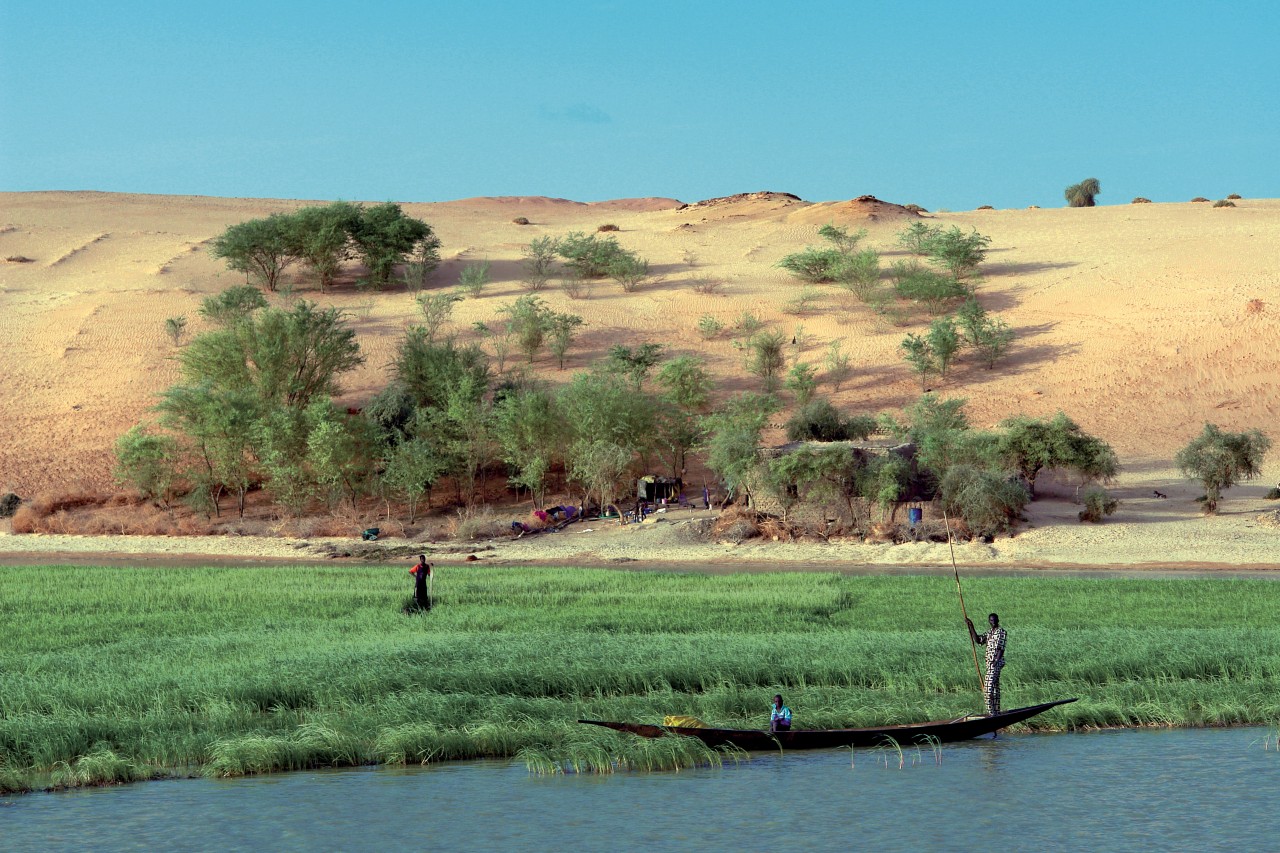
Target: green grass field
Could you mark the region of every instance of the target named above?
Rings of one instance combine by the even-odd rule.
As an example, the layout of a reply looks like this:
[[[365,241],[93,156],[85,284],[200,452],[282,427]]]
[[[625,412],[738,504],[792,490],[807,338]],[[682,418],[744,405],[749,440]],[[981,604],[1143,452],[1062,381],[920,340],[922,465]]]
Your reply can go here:
[[[713,725],[764,727],[771,694],[783,691],[800,727],[864,726],[946,717],[982,709],[973,664],[951,577],[853,577],[807,573],[712,575],[541,568],[445,567],[436,582],[437,609],[428,614],[402,614],[411,584],[403,567],[332,566],[317,568],[0,568],[0,790],[138,779],[184,771],[229,775],[308,767],[520,756],[534,769],[676,766],[717,756],[576,725],[577,717],[659,722],[664,714],[696,714]],[[964,593],[977,624],[995,609],[1010,633],[1003,687],[1005,708],[1074,696],[1081,701],[1036,718],[1038,728],[1272,723],[1280,717],[1280,582],[1232,579],[987,578],[967,579]]]

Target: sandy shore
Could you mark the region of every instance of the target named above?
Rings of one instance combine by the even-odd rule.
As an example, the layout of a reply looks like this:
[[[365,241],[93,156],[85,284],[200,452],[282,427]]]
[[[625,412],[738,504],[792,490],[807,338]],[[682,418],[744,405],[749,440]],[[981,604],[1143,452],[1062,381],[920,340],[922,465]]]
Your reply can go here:
[[[402,560],[409,550],[423,549],[441,564],[464,562],[472,555],[481,563],[503,565],[539,564],[652,567],[769,568],[925,567],[950,565],[951,554],[946,543],[924,542],[890,545],[835,540],[788,542],[750,540],[736,545],[702,539],[697,522],[714,514],[701,511],[673,510],[644,524],[623,527],[614,522],[582,522],[557,533],[471,542],[416,542],[392,537],[368,544],[351,538],[291,538],[240,536],[145,537],[131,536],[0,535],[0,564],[104,561],[174,564]],[[1029,505],[1024,527],[1014,537],[955,545],[955,560],[962,566],[993,568],[1176,568],[1280,570],[1280,526],[1274,521],[1280,502],[1264,500],[1262,486],[1244,486],[1230,492],[1217,516],[1200,516],[1192,485],[1164,485],[1169,498],[1157,499],[1144,476],[1128,475],[1111,489],[1123,500],[1120,509],[1103,524],[1079,524],[1068,490],[1060,487]]]

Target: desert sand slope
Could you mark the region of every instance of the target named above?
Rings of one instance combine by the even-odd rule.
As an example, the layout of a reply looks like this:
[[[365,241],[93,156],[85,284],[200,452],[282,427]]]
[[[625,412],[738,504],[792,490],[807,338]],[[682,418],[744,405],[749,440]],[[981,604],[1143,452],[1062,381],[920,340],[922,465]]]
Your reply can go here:
[[[923,221],[978,229],[993,239],[979,294],[984,305],[1018,331],[1011,357],[991,371],[966,361],[935,391],[967,397],[973,423],[987,427],[1012,414],[1049,415],[1060,409],[1114,445],[1134,478],[1173,477],[1168,460],[1208,419],[1232,430],[1275,424],[1280,393],[1280,201],[1242,200],[1234,210],[1189,203],[927,214]],[[76,193],[0,193],[0,258],[23,256],[32,262],[0,262],[0,432],[0,487],[27,495],[81,485],[109,489],[113,440],[147,415],[157,393],[177,379],[174,344],[164,334],[164,318],[185,314],[192,334],[203,330],[196,311],[202,298],[244,279],[208,255],[208,242],[230,224],[302,205],[293,201]],[[814,205],[777,194],[755,194],[681,209],[673,199],[641,199],[591,204],[525,197],[405,205],[407,213],[429,221],[444,241],[442,266],[432,287],[450,288],[465,262],[489,260],[493,282],[480,298],[459,303],[453,325],[462,338],[524,292],[519,280],[521,247],[534,237],[617,224],[619,242],[647,257],[660,280],[628,295],[611,281],[597,282],[589,299],[572,301],[556,286],[540,294],[555,310],[581,314],[588,324],[563,374],[545,356],[533,367],[554,382],[600,358],[614,342],[648,340],[706,357],[724,392],[758,387],[727,336],[705,343],[694,330],[699,316],[710,314],[729,324],[749,310],[798,339],[788,357],[817,363],[829,341],[841,339],[857,370],[834,399],[845,409],[873,413],[902,406],[921,391],[897,351],[903,336],[928,321],[918,310],[909,326],[895,326],[828,287],[814,315],[793,318],[781,309],[800,287],[775,265],[782,256],[817,241],[816,230],[826,220],[868,229],[867,245],[884,250],[886,264],[902,258],[893,237],[907,219],[847,202]],[[345,402],[358,405],[385,384],[398,337],[415,318],[414,298],[402,290],[370,295],[355,288],[356,268],[331,293],[321,294],[296,270],[296,294],[349,310],[367,362],[344,380]],[[698,294],[691,285],[699,277],[724,282],[720,294]]]

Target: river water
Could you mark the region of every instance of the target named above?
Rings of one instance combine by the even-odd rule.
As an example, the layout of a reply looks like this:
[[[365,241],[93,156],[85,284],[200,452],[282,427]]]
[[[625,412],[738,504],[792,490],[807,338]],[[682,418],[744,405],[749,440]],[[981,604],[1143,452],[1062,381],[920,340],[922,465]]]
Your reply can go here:
[[[870,750],[755,755],[742,764],[674,773],[533,777],[519,764],[473,761],[429,768],[322,771],[233,780],[174,780],[103,789],[19,796],[0,801],[0,850],[533,850],[771,850],[1087,850],[1091,851],[1204,850],[1263,851],[1280,849],[1280,759],[1273,729],[1131,730],[1003,737],[901,753]]]

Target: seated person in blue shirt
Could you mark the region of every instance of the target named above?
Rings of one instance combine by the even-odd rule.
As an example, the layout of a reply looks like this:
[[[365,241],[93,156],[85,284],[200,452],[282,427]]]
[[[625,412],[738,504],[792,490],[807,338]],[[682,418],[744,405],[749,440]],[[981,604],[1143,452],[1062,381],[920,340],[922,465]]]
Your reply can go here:
[[[783,704],[783,699],[780,694],[776,694],[773,698],[773,704],[771,707],[770,732],[790,731],[792,720],[792,713],[790,708]]]

